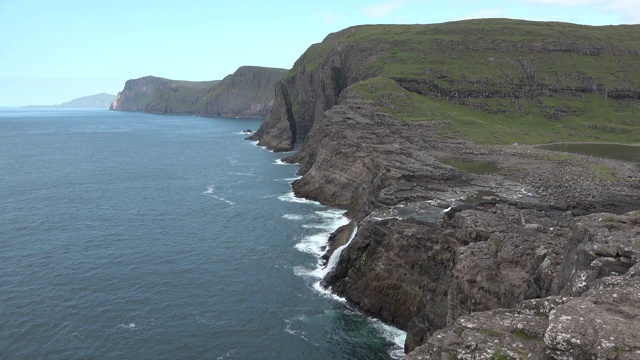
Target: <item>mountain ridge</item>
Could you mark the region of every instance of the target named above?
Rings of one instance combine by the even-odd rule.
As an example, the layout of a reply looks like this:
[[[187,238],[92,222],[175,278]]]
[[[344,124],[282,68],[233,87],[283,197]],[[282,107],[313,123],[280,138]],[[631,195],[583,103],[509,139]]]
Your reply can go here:
[[[100,93],[98,94],[80,97],[57,105],[30,105],[24,107],[26,108],[87,108],[108,109],[113,100],[117,97],[115,95],[104,93]]]

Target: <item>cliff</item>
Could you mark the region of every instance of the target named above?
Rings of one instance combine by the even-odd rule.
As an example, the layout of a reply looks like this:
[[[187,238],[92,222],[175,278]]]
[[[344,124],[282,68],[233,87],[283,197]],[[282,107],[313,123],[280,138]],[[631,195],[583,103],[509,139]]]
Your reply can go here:
[[[245,66],[240,68],[234,73],[219,81],[195,82],[170,80],[151,76],[127,81],[123,90],[118,95],[111,105],[110,110],[143,112],[157,114],[186,114],[217,117],[265,117],[269,112],[273,103],[273,94],[276,82],[285,74],[287,70],[279,69]]]
[[[452,126],[470,139],[484,144],[536,143],[545,141],[582,140],[631,140],[638,137],[638,129],[627,122],[637,119],[638,110],[634,105],[640,94],[640,75],[638,60],[640,53],[638,26],[593,27],[561,23],[532,22],[501,19],[484,19],[429,25],[372,25],[352,27],[330,35],[321,43],[311,46],[297,61],[282,81],[283,87],[275,101],[290,101],[291,107],[271,113],[260,132],[254,136],[260,143],[278,150],[290,150],[295,140],[304,139],[323,113],[338,103],[338,95],[347,87],[358,83],[361,95],[378,102],[379,110],[402,120],[452,120]],[[280,130],[285,127],[295,128],[295,135],[283,137]],[[286,125],[289,112],[294,126]]]
[[[286,159],[301,164],[300,179],[293,183],[295,194],[345,209],[359,231],[342,255],[323,283],[362,311],[407,331],[405,348],[413,359],[630,358],[640,357],[640,339],[637,334],[638,294],[640,195],[636,164],[579,155],[559,154],[524,145],[555,141],[640,142],[638,105],[640,84],[640,26],[588,27],[578,25],[489,19],[430,25],[354,27],[329,36],[321,43],[310,47],[278,85],[272,111],[253,138],[275,150],[290,150],[295,142],[304,139],[302,150]],[[337,240],[327,249],[329,254],[340,244]]]

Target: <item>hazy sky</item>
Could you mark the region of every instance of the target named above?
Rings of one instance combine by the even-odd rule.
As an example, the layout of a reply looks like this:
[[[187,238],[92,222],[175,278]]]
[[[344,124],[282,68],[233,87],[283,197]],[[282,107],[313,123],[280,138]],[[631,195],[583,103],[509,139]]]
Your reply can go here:
[[[318,1],[296,0],[227,1],[181,0],[100,0],[0,0],[0,106],[11,106],[57,104],[82,96],[103,92],[116,93],[122,89],[126,80],[151,75],[175,79],[199,81],[221,79],[243,65],[290,68],[298,57],[312,44],[319,42],[328,34],[353,25],[388,23],[436,23],[473,18],[501,17],[518,19],[560,21],[592,25],[640,24],[640,0],[326,0]]]

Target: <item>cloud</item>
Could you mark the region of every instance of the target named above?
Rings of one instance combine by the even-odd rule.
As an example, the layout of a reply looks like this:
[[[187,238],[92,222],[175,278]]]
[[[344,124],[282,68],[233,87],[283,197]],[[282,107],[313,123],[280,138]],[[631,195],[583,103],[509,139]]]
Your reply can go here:
[[[388,2],[375,5],[364,8],[363,11],[365,14],[371,17],[384,17],[388,15],[397,9],[403,6],[406,0],[393,0]]]

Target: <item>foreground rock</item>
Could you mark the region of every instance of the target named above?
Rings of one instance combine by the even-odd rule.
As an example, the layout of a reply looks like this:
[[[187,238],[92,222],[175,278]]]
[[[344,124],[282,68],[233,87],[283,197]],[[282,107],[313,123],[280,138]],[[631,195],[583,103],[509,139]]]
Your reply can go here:
[[[348,90],[341,96],[341,104],[328,111],[312,131],[301,152],[288,159],[301,163],[302,178],[293,183],[296,194],[348,209],[359,230],[352,242],[342,253],[338,264],[325,280],[325,285],[363,311],[407,331],[406,350],[424,358],[441,358],[443,353],[471,359],[502,355],[516,359],[526,353],[533,358],[589,358],[598,346],[606,346],[603,354],[627,352],[632,359],[640,344],[637,337],[627,335],[632,326],[613,327],[616,310],[630,323],[637,322],[633,308],[638,296],[635,274],[640,250],[640,213],[631,211],[640,208],[640,194],[633,179],[634,165],[607,160],[597,160],[580,157],[556,160],[544,150],[510,147],[486,148],[455,140],[443,140],[441,123],[400,123],[374,112],[367,103],[351,97]],[[488,174],[472,174],[444,164],[450,158],[494,162],[498,170]],[[526,310],[542,301],[563,305],[547,309],[544,316],[536,316]],[[590,169],[594,161],[610,167],[617,178],[604,177]],[[596,319],[601,319],[603,328],[584,332],[582,328]],[[616,294],[623,300],[606,303],[599,300]],[[597,343],[604,332],[614,339],[604,344]],[[593,319],[576,317],[577,312],[589,311]],[[584,347],[568,348],[562,344],[580,342]],[[608,294],[607,284],[616,284]],[[575,328],[575,333],[565,331],[566,327]]]

